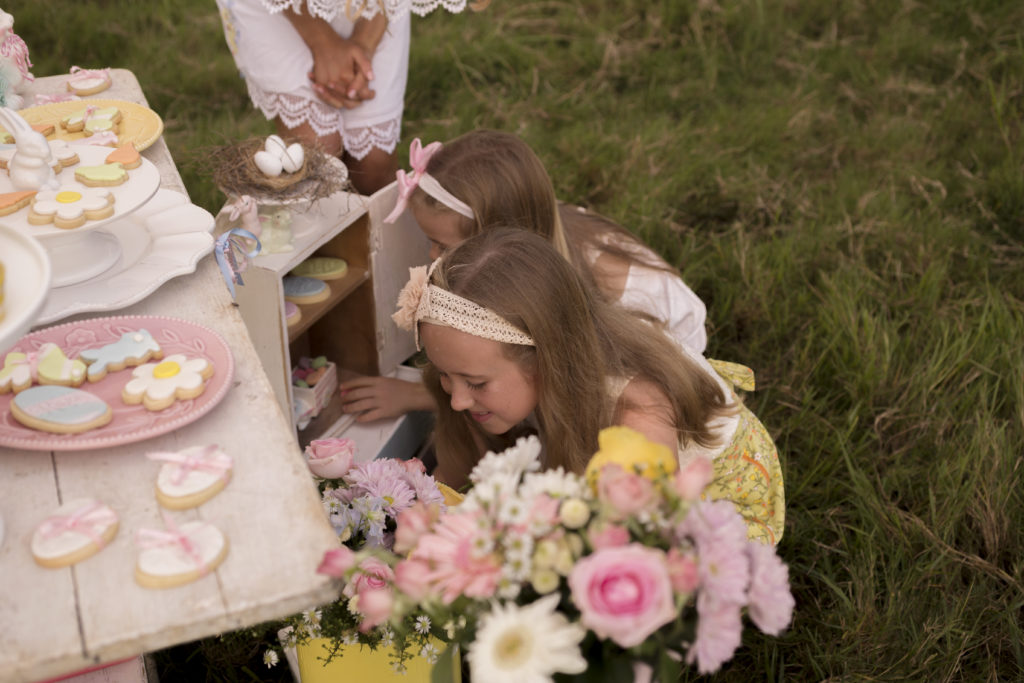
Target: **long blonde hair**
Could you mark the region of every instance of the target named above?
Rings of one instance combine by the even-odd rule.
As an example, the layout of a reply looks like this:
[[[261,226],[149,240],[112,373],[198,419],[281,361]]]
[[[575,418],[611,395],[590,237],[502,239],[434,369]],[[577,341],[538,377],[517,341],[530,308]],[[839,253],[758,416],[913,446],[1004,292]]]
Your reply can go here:
[[[536,383],[538,399],[534,412],[546,453],[545,465],[581,473],[596,449],[599,429],[616,423],[618,396],[609,396],[608,378],[643,378],[660,388],[668,400],[681,443],[714,444],[708,421],[731,410],[718,384],[663,333],[643,319],[596,298],[566,260],[541,236],[516,228],[496,227],[475,235],[446,253],[432,275],[432,283],[493,311],[534,339],[536,346],[503,344],[503,351]],[[428,364],[423,379],[439,406],[435,442],[440,468],[453,485],[460,485],[482,453],[480,443],[492,450],[502,450],[517,433],[496,437],[485,434],[465,412],[454,412],[435,369]]]

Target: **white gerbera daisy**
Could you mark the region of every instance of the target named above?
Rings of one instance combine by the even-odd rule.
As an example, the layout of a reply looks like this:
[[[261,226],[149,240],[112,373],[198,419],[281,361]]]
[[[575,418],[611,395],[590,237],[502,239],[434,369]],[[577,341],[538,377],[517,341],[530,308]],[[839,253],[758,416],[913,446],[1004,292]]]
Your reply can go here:
[[[583,497],[588,491],[583,479],[578,475],[566,472],[559,466],[558,468],[541,472],[532,472],[525,475],[519,494],[528,499],[532,499],[544,494],[556,499],[577,498]]]
[[[476,465],[470,475],[470,480],[477,484],[499,474],[512,474],[518,479],[523,473],[540,470],[540,461],[541,445],[538,437],[532,436],[518,439],[515,445],[498,454],[489,451]]]
[[[531,683],[551,680],[555,673],[577,674],[585,671],[587,664],[580,652],[579,646],[586,632],[579,624],[570,622],[556,610],[560,595],[555,593],[522,607],[514,604],[493,604],[490,612],[481,619],[476,639],[469,648],[467,656],[473,679],[490,683]]]

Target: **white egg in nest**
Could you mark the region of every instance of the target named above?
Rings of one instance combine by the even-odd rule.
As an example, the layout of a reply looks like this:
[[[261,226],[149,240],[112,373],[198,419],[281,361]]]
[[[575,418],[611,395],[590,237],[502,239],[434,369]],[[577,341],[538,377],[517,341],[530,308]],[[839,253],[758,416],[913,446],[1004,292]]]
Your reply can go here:
[[[261,172],[270,177],[276,177],[280,175],[283,169],[282,161],[279,157],[264,150],[260,150],[255,153],[253,159],[257,167]]]
[[[282,167],[285,172],[293,173],[299,170],[302,166],[304,162],[304,151],[300,143],[293,143],[286,148],[285,153],[281,158]]]
[[[266,140],[264,147],[265,151],[280,159],[285,154],[288,147],[282,138],[277,135],[269,135]]]

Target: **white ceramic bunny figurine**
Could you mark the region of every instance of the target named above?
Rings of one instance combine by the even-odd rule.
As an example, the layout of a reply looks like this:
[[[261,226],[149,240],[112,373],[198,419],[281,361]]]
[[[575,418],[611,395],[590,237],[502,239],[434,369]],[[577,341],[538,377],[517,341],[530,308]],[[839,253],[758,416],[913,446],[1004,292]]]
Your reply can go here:
[[[0,8],[0,106],[6,106],[15,109],[19,109],[23,106],[24,98],[20,93],[24,88],[26,83],[32,82],[34,78],[29,69],[32,65],[29,59],[27,47],[22,39],[13,32],[14,17]]]
[[[260,238],[262,229],[258,214],[258,204],[255,199],[248,195],[240,195],[225,207],[229,210],[228,216],[230,220],[234,221],[241,218],[241,223],[240,227],[252,233],[255,237]]]
[[[15,139],[16,150],[8,165],[8,170],[11,182],[16,190],[58,189],[59,185],[52,167],[54,161],[51,148],[45,137],[33,128],[15,111],[6,107],[0,107],[0,122]]]

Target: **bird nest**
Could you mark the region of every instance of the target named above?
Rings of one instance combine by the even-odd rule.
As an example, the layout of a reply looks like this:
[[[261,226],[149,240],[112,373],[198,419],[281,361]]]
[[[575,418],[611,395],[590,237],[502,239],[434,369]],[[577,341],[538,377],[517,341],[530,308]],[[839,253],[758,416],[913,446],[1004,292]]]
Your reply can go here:
[[[304,164],[296,171],[291,173],[283,172],[277,177],[266,176],[255,164],[253,155],[264,147],[265,138],[254,138],[248,140],[204,150],[197,157],[198,162],[204,166],[220,189],[229,196],[249,195],[257,198],[263,203],[306,201],[318,200],[350,187],[347,169],[341,161],[317,148],[303,144]],[[286,144],[291,144],[295,140],[288,140]]]

